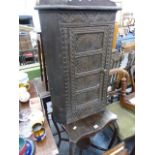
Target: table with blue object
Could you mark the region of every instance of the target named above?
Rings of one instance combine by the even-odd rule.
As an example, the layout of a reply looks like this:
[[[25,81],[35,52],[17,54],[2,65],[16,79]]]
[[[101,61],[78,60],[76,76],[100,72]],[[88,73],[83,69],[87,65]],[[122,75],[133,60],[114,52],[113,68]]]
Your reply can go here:
[[[57,155],[59,152],[54,138],[48,123],[46,118],[45,117],[44,126],[46,133],[46,137],[43,141],[39,142],[34,142],[35,146],[35,154],[33,155]],[[30,90],[31,98],[39,97],[38,96],[38,95],[34,85],[32,81],[30,81]],[[20,110],[26,109],[30,109],[30,105],[28,104],[20,104]],[[37,103],[40,104],[42,103]]]

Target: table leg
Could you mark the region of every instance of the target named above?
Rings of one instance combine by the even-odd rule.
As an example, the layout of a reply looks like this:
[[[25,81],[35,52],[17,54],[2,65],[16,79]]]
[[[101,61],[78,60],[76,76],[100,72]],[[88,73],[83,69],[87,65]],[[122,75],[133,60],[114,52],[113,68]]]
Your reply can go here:
[[[117,122],[115,121],[110,124],[109,126],[112,130],[113,131],[113,136],[112,136],[112,139],[111,139],[108,147],[109,150],[113,145],[117,137],[118,134],[117,132],[118,132],[118,126],[117,126]],[[110,125],[112,125],[110,126]],[[111,126],[113,126],[111,127]]]
[[[69,145],[69,155],[75,155],[76,144],[72,142],[70,142]]]
[[[58,141],[57,146],[60,147],[61,141],[62,140],[60,131],[58,126],[54,119],[54,116],[52,111],[51,115],[53,123],[57,132],[59,140],[58,138]]]
[[[79,155],[82,155],[83,154],[83,150],[80,150],[80,151]]]

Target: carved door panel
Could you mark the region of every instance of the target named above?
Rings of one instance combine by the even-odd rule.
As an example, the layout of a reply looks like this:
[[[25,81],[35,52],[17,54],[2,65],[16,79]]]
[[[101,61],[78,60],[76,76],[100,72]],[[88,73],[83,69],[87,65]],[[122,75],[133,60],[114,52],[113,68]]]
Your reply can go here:
[[[104,95],[103,90],[107,90],[104,88],[105,80],[105,69],[106,59],[108,31],[107,26],[98,26],[96,27],[90,27],[74,28],[70,28],[69,31],[70,38],[69,57],[70,61],[71,83],[71,96],[72,110],[76,112],[80,117],[83,112],[87,115],[87,113],[91,113],[91,110],[97,112],[101,107],[102,109],[105,102],[106,104],[106,99]]]

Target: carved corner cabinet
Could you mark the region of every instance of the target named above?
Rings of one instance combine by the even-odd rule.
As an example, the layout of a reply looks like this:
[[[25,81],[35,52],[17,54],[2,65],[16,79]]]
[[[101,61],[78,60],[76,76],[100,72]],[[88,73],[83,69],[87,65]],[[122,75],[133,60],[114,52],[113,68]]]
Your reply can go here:
[[[71,123],[91,115],[105,110],[107,95],[108,77],[111,59],[113,34],[116,12],[120,9],[115,3],[108,0],[41,0],[36,6],[39,12],[42,34],[43,45],[44,47],[48,78],[53,106],[53,110],[56,121],[66,124]]]

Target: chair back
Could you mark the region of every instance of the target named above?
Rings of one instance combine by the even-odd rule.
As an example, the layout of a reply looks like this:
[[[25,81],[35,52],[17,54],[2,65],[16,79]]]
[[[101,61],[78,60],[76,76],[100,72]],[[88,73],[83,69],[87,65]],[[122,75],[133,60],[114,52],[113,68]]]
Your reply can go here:
[[[110,89],[109,89],[107,94],[108,102],[112,103],[113,101],[114,103],[114,99],[120,100],[119,99],[119,97],[121,93],[121,80],[124,76],[128,81],[129,79],[129,73],[125,70],[121,68],[114,68],[109,71],[109,75],[110,77],[115,76],[115,79],[112,80],[114,80],[109,86],[112,88]]]

